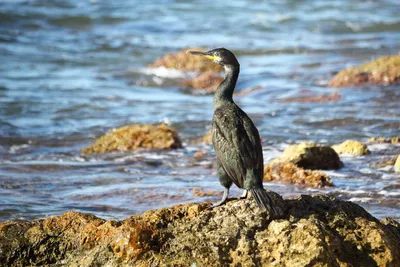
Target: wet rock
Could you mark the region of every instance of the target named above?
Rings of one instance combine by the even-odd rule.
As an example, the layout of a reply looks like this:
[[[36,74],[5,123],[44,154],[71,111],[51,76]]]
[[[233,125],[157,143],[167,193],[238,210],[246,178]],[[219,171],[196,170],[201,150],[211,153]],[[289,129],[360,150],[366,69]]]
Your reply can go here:
[[[374,163],[371,164],[372,167],[379,168],[384,168],[388,166],[393,166],[395,164],[396,158],[389,158],[391,159],[384,160]]]
[[[400,76],[400,55],[393,55],[379,58],[370,62],[363,64],[357,67],[352,67],[344,70],[340,72],[330,81],[329,86],[334,87],[339,87],[360,86],[369,84],[382,85],[386,85],[395,84],[399,82]]]
[[[198,76],[193,79],[184,81],[182,86],[192,87],[190,88],[198,89],[202,89],[207,93],[214,93],[219,85],[223,80],[224,78],[221,77],[219,73],[214,72],[210,71],[207,71],[202,73]]]
[[[103,153],[113,151],[128,151],[140,148],[155,149],[170,149],[181,148],[182,146],[176,131],[172,128],[164,124],[158,125],[136,125],[126,126],[116,129],[97,139],[93,144],[82,151],[82,154]]]
[[[354,155],[359,156],[370,154],[370,152],[365,144],[362,144],[361,142],[353,140],[347,140],[340,144],[334,145],[331,147],[339,154],[350,154]]]
[[[281,100],[282,102],[287,103],[317,103],[336,102],[342,99],[341,95],[335,92],[335,93],[330,94],[316,95],[318,96],[313,95],[309,96],[291,97],[285,98]]]
[[[394,162],[394,166],[393,168],[395,172],[400,172],[400,154],[397,158],[395,164]]]
[[[6,266],[52,265],[75,266],[263,266],[397,266],[400,261],[400,226],[395,220],[385,219],[380,222],[355,203],[336,200],[325,196],[302,196],[296,199],[284,200],[274,193],[270,191],[275,206],[285,212],[281,219],[270,220],[268,212],[259,210],[253,199],[233,200],[222,206],[208,210],[210,203],[180,205],[164,209],[149,211],[141,215],[130,217],[120,222],[103,220],[89,214],[70,212],[52,218],[30,222],[10,222],[0,223],[0,262]]]
[[[332,180],[324,173],[319,171],[308,170],[298,167],[293,163],[289,162],[282,162],[278,163],[270,163],[264,166],[264,181],[281,181],[287,183],[293,184],[297,184],[303,186],[316,188],[320,188],[333,186]]]
[[[400,143],[400,136],[397,136],[389,138],[381,137],[373,137],[368,140],[368,143],[389,143],[396,144]]]
[[[322,146],[309,142],[301,143],[297,145],[292,145],[286,148],[281,156],[273,161],[273,163],[282,162],[291,162],[295,164],[299,167],[312,170],[319,169],[337,169],[342,168],[343,164],[340,160],[338,154],[330,147],[326,146]]]
[[[206,71],[217,72],[223,71],[220,65],[216,64],[204,57],[198,56],[190,56],[185,53],[190,50],[199,51],[205,51],[201,48],[188,48],[181,51],[174,53],[167,54],[159,59],[153,63],[148,66],[153,67],[160,67],[173,68],[182,70],[187,71],[198,71],[202,72]]]

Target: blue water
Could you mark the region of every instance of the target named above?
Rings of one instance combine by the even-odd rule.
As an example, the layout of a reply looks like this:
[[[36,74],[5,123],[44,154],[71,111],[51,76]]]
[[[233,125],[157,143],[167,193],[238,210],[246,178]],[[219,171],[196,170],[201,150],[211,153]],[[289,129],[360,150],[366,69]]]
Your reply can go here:
[[[400,52],[400,5],[398,1],[243,1],[84,1],[80,0],[36,1],[2,0],[0,4],[0,202],[0,221],[40,218],[62,213],[71,209],[93,213],[101,217],[119,219],[151,209],[191,202],[216,201],[219,197],[197,197],[192,189],[221,190],[215,170],[205,167],[214,161],[212,147],[189,142],[207,132],[212,115],[212,96],[192,94],[179,86],[172,72],[164,74],[146,67],[167,52],[175,52],[187,47],[225,47],[235,52],[242,65],[237,91],[256,86],[262,88],[236,100],[253,119],[262,134],[266,162],[275,157],[289,144],[307,140],[331,145],[349,139],[365,141],[372,136],[394,136],[400,134],[400,86],[336,89],[328,87],[328,82],[338,70],[385,55],[396,54]],[[372,145],[372,155],[360,158],[344,157],[346,168],[329,173],[337,187],[329,189],[312,190],[276,183],[265,183],[266,187],[287,197],[305,193],[327,193],[361,204],[375,216],[400,218],[400,176],[387,168],[376,169],[369,164],[400,154],[399,145]],[[120,153],[89,157],[81,157],[79,152],[98,136],[113,128],[128,124],[168,122],[177,129],[185,147],[176,151],[166,152],[145,151],[132,153]],[[284,103],[283,98],[303,95],[306,89],[311,95],[338,92],[343,98],[337,102],[323,103]],[[209,152],[203,161],[195,161],[192,155],[200,149]],[[240,194],[239,190],[233,190],[232,196]]]

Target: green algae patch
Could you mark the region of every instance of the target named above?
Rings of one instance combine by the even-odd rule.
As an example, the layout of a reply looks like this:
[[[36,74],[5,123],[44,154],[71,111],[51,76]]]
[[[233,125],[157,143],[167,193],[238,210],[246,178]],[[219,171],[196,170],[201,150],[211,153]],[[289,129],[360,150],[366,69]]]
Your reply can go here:
[[[339,154],[351,154],[357,156],[367,155],[371,153],[370,152],[365,144],[362,143],[358,141],[352,140],[347,140],[340,144],[334,145],[331,147]]]
[[[190,50],[195,51],[206,51],[201,48],[188,48],[175,53],[167,54],[157,60],[153,63],[148,66],[153,67],[158,67],[173,68],[186,71],[197,71],[204,72],[206,71],[219,72],[223,69],[220,65],[216,64],[205,57],[189,55],[185,53]]]
[[[286,183],[295,184],[302,186],[314,188],[320,188],[329,187],[333,186],[333,182],[325,173],[318,171],[304,169],[297,166],[293,163],[289,162],[281,162],[277,163],[270,163],[264,166],[264,181],[278,181]]]
[[[141,148],[152,149],[172,149],[181,148],[182,145],[177,133],[174,129],[164,124],[158,125],[136,125],[126,126],[115,129],[99,138],[90,146],[82,150],[82,154],[86,154],[101,153],[115,151],[130,151]]]
[[[334,87],[345,87],[365,85],[371,84],[374,85],[389,85],[398,83],[400,79],[400,55],[392,55],[379,58],[370,62],[366,63],[356,67],[352,67],[341,71],[330,81],[329,86]]]

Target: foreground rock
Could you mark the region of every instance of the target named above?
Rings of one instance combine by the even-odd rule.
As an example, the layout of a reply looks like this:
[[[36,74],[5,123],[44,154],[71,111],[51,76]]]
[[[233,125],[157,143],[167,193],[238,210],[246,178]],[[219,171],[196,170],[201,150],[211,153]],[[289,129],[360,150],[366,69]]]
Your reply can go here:
[[[399,82],[400,78],[400,55],[393,55],[379,58],[373,61],[363,64],[357,67],[352,67],[344,70],[340,72],[330,81],[329,86],[334,87],[344,87],[365,85],[369,84],[380,85],[386,85],[395,84]]]
[[[280,162],[276,163],[270,163],[264,166],[264,181],[279,181],[287,183],[300,185],[308,187],[319,188],[328,187],[333,186],[332,180],[324,173],[319,171],[307,170],[297,167],[294,163],[288,162]]]
[[[309,142],[311,143],[301,143],[297,145],[292,145],[286,148],[281,156],[273,161],[273,163],[282,162],[291,162],[302,168],[307,169],[315,170],[316,169],[337,169],[342,168],[343,164],[340,160],[338,154],[330,147],[326,146],[322,146]]]
[[[155,149],[173,149],[182,147],[182,145],[176,131],[172,128],[164,124],[158,125],[136,125],[126,126],[113,130],[109,133],[97,139],[94,144],[86,148],[82,152],[82,154],[103,153],[113,151],[128,151],[140,148]]]
[[[89,214],[70,212],[48,219],[31,222],[12,222],[0,223],[0,262],[5,266],[51,265],[58,266],[303,266],[397,266],[400,261],[400,225],[391,219],[377,220],[356,204],[332,199],[325,196],[303,196],[297,199],[282,200],[277,194],[270,193],[274,200],[275,206],[285,212],[283,218],[271,221],[267,212],[261,212],[252,199],[230,201],[225,205],[208,211],[209,203],[181,205],[165,209],[146,212],[142,215],[130,217],[122,221],[106,221]]]
[[[334,145],[331,147],[339,154],[351,154],[356,156],[360,156],[370,154],[370,152],[365,144],[362,144],[361,142],[354,140],[347,140],[340,144]]]
[[[220,65],[216,64],[204,57],[198,56],[189,56],[185,53],[190,50],[197,51],[205,51],[201,48],[188,48],[175,53],[167,54],[148,66],[153,67],[160,67],[173,68],[186,71],[198,71],[202,72],[207,71],[216,72],[220,72],[222,69]]]

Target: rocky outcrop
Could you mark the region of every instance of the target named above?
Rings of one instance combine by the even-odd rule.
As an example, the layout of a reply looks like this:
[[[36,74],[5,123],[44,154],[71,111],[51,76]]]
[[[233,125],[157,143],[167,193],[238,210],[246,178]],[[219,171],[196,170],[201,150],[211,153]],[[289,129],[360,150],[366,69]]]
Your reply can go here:
[[[338,87],[361,86],[370,84],[379,85],[384,85],[395,84],[399,82],[400,78],[400,55],[393,55],[379,58],[370,62],[366,63],[356,67],[352,67],[339,72],[334,78],[330,81],[329,86],[334,87]]]
[[[97,139],[93,144],[82,151],[82,154],[86,154],[101,153],[113,151],[128,151],[140,148],[153,149],[170,149],[181,148],[182,145],[176,131],[172,128],[164,124],[158,125],[136,125],[126,126],[116,129]]]
[[[361,142],[354,140],[347,140],[340,144],[334,145],[331,147],[339,154],[351,154],[356,156],[360,156],[370,154],[370,152],[365,144],[362,144]]]
[[[343,164],[340,160],[338,154],[330,147],[326,146],[322,146],[309,142],[311,143],[301,143],[297,145],[292,145],[286,148],[281,156],[273,161],[273,163],[282,162],[291,162],[302,168],[307,169],[315,170],[316,169],[337,169],[342,168]]]
[[[400,225],[392,219],[377,220],[356,204],[337,200],[324,196],[305,196],[295,199],[284,200],[274,193],[270,192],[276,208],[281,210],[284,214],[280,219],[271,219],[267,211],[260,211],[253,199],[233,200],[220,207],[208,209],[210,203],[180,205],[165,209],[151,211],[119,221],[106,221],[89,214],[70,212],[52,218],[30,222],[12,222],[0,223],[0,262],[5,266],[23,266],[38,265],[71,266],[292,266],[398,266],[400,259]]]
[[[222,69],[220,65],[216,64],[204,57],[198,56],[190,56],[185,53],[190,50],[197,51],[205,51],[201,48],[187,48],[175,53],[166,54],[166,55],[160,58],[153,63],[148,66],[153,67],[160,67],[173,68],[185,71],[198,71],[203,72],[205,71],[220,72]]]
[[[333,186],[332,180],[324,173],[319,171],[308,170],[298,167],[294,163],[288,162],[279,162],[275,163],[270,163],[264,166],[264,181],[278,181],[292,184],[296,184],[302,186],[316,188],[320,188]]]

